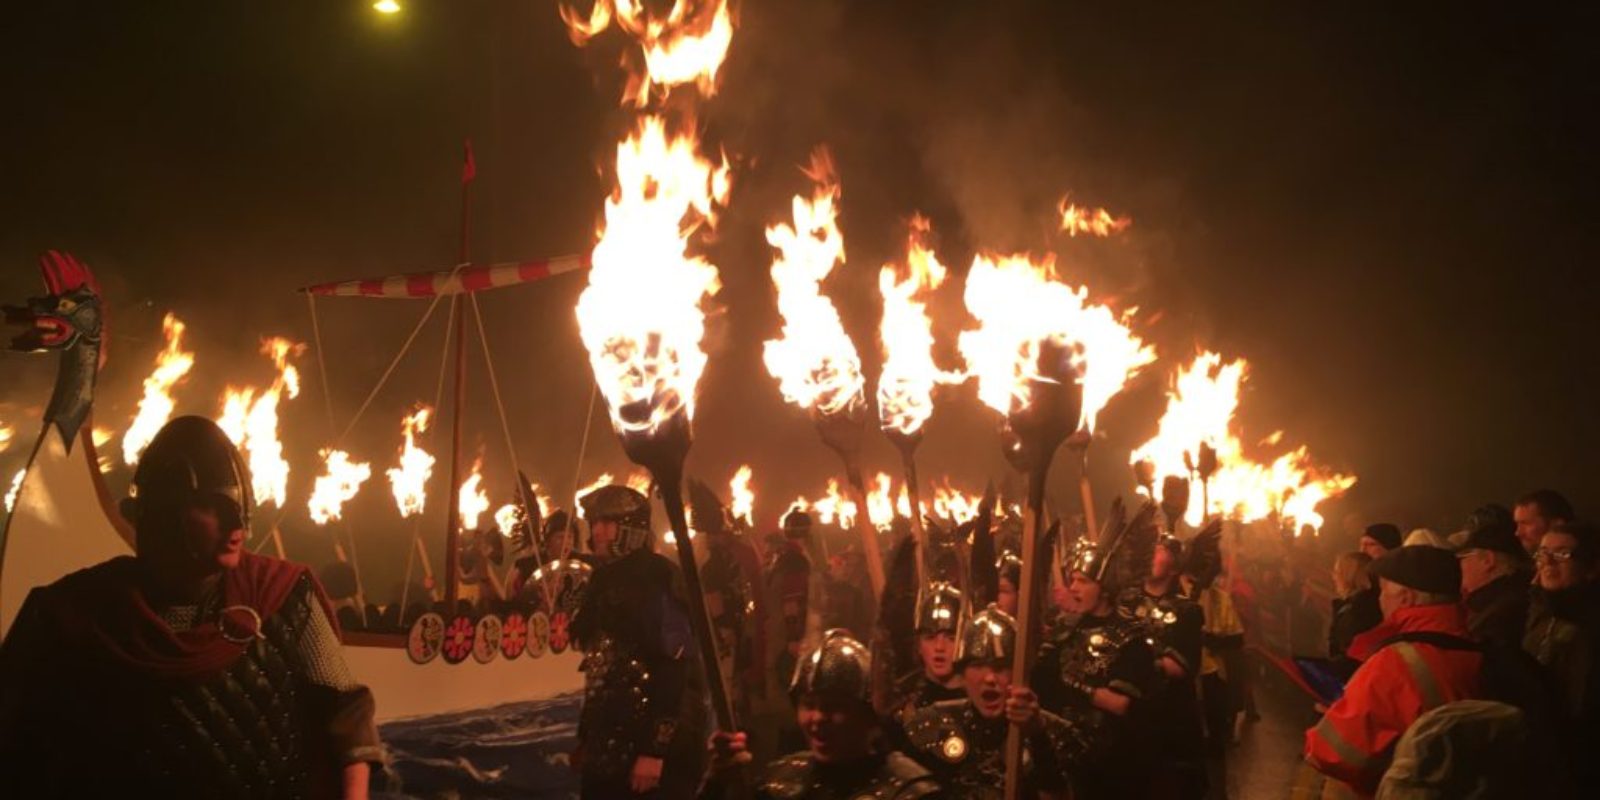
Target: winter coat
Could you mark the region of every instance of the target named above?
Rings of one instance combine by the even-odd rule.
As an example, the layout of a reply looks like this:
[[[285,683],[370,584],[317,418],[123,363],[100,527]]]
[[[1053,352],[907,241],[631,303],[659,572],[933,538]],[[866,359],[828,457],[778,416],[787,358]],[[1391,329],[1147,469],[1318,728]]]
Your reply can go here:
[[[1483,655],[1473,650],[1443,649],[1423,642],[1391,641],[1378,647],[1351,677],[1344,694],[1306,735],[1304,754],[1308,763],[1325,776],[1345,784],[1360,796],[1371,796],[1390,762],[1396,741],[1422,713],[1449,702],[1482,697],[1480,674]],[[1411,607],[1395,612],[1383,625],[1393,635],[1432,632],[1466,638],[1467,634],[1463,610],[1454,603]]]

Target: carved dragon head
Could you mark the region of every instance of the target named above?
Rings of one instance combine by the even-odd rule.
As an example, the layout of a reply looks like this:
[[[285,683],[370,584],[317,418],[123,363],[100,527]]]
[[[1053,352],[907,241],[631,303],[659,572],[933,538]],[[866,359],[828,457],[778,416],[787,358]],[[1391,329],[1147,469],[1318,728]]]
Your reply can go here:
[[[28,298],[22,306],[3,305],[6,324],[20,328],[8,345],[11,350],[25,352],[60,352],[61,358],[55,388],[45,415],[45,423],[56,425],[69,451],[92,406],[95,379],[104,357],[103,341],[105,321],[97,282],[88,267],[69,254],[52,250],[40,257],[40,267],[47,293],[43,296]]]

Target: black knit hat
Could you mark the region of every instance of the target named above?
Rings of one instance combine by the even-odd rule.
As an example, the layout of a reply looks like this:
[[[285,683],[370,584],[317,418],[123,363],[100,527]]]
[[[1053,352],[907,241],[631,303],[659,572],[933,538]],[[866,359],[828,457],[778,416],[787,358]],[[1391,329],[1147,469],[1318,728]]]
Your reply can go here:
[[[1363,535],[1374,540],[1387,549],[1394,550],[1402,546],[1402,535],[1400,530],[1396,525],[1389,523],[1378,523],[1368,526],[1365,530]]]
[[[1399,547],[1383,555],[1372,564],[1371,571],[1376,576],[1415,590],[1436,594],[1454,596],[1459,594],[1461,575],[1459,563],[1453,552],[1437,547],[1422,545]]]

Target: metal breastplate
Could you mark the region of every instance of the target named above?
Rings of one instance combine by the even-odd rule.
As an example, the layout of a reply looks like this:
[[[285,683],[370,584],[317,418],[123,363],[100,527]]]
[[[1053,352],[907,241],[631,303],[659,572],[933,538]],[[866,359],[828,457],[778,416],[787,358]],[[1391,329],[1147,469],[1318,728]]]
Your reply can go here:
[[[1124,648],[1144,635],[1143,630],[1137,625],[1114,616],[1096,627],[1075,629],[1060,645],[1059,665],[1062,681],[1104,687],[1111,683],[1115,666]],[[1060,710],[1060,714],[1066,720],[1076,741],[1070,749],[1081,757],[1092,751],[1102,738],[1107,725],[1107,714],[1088,704],[1073,703]]]
[[[126,769],[121,787],[136,794],[139,786],[158,787],[164,796],[293,798],[310,796],[314,752],[307,739],[315,734],[308,711],[313,688],[305,681],[293,654],[307,621],[309,584],[303,581],[278,614],[263,621],[263,638],[254,642],[224,673],[203,682],[145,684],[137,690],[137,714],[121,722]]]
[[[606,775],[628,775],[637,756],[637,730],[646,723],[649,701],[646,691],[650,675],[647,666],[637,656],[633,648],[609,632],[602,631],[587,647],[580,668],[584,675],[584,698],[580,719],[580,743],[584,751],[584,770]]]
[[[983,720],[966,700],[935,703],[916,714],[906,724],[906,735],[913,748],[921,753],[920,760],[926,763],[943,765],[937,772],[940,784],[954,796],[984,800],[1000,797],[1004,782],[1004,747],[1008,725],[1002,720]],[[1023,753],[1025,769],[1031,764],[1031,754],[1025,749]]]

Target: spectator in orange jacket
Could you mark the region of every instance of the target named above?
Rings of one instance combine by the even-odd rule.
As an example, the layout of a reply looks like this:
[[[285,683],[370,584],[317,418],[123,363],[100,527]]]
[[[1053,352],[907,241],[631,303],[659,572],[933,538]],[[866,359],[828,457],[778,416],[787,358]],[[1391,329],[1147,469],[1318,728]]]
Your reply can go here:
[[[1407,546],[1388,553],[1373,563],[1372,572],[1378,578],[1384,622],[1373,632],[1382,631],[1387,635],[1349,680],[1344,693],[1306,735],[1304,755],[1308,765],[1326,779],[1341,783],[1361,797],[1371,796],[1390,761],[1395,742],[1421,714],[1444,703],[1480,697],[1481,653],[1459,646],[1469,636],[1459,598],[1460,570],[1453,553],[1430,546]]]

